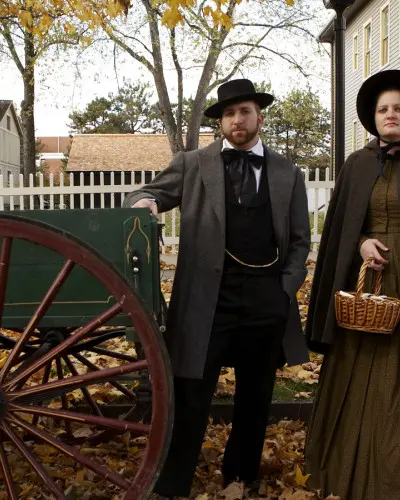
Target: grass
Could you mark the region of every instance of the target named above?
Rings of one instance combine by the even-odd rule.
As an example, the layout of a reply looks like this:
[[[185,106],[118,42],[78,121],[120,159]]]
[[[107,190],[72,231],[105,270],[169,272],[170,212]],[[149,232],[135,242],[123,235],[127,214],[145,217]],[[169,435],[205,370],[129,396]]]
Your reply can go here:
[[[172,212],[170,211],[165,214],[165,236],[168,237],[172,237]],[[176,215],[176,236],[180,236],[180,211],[177,209],[175,213]]]
[[[322,234],[323,227],[325,218],[325,216],[324,212],[319,212],[318,215],[318,223],[317,232],[318,234]],[[311,230],[312,234],[314,230],[314,212],[309,212],[309,219]]]
[[[313,397],[317,388],[317,384],[312,384],[312,385],[302,382],[296,382],[290,379],[278,378],[275,384],[273,396],[273,401],[278,402],[295,401],[299,401],[303,400],[310,401]],[[311,393],[310,398],[298,397],[296,399],[295,395],[302,392],[307,393]]]

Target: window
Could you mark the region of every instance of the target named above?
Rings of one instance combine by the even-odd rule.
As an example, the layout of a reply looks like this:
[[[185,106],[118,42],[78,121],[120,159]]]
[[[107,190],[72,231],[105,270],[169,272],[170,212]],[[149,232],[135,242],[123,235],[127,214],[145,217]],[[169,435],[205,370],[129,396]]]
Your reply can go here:
[[[355,34],[353,38],[353,70],[357,70],[359,65],[358,58],[358,34]]]
[[[364,78],[367,78],[371,73],[371,23],[369,22],[364,28]]]
[[[8,114],[7,117],[7,130],[11,131],[11,118]]]
[[[352,124],[351,143],[353,152],[357,150],[357,122],[355,119]]]
[[[367,130],[364,129],[364,145],[367,145],[370,141],[370,135]]]
[[[389,5],[385,5],[381,10],[381,29],[380,52],[380,56],[381,66],[385,66],[389,61]]]

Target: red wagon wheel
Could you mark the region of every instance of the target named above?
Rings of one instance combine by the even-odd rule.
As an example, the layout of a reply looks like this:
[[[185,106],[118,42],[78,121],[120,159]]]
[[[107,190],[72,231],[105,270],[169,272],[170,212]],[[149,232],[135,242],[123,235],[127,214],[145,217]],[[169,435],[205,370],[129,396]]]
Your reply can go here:
[[[0,319],[4,308],[13,243],[14,239],[22,239],[52,250],[65,257],[65,262],[31,318],[9,349],[8,354],[0,369],[0,471],[4,488],[10,499],[18,499],[22,490],[35,484],[34,479],[40,478],[42,490],[59,499],[66,499],[66,490],[75,485],[81,489],[93,481],[104,492],[105,498],[132,500],[140,500],[148,498],[164,459],[170,437],[172,424],[172,384],[167,354],[157,326],[147,313],[140,298],[131,290],[127,281],[92,249],[85,244],[48,225],[9,215],[0,217],[0,235],[2,242],[0,253]],[[57,345],[41,356],[35,356],[37,328],[76,265],[84,268],[101,283],[115,300],[115,304],[110,306],[97,317],[60,339]],[[151,422],[121,420],[116,417],[104,417],[95,398],[96,391],[109,389],[126,396],[132,395],[132,389],[145,371],[151,383]],[[121,313],[128,315],[143,347],[145,359],[139,359],[115,350],[111,353],[100,344],[122,335],[116,331],[108,332],[100,328]],[[91,447],[86,439],[100,430],[110,437],[112,442]],[[87,355],[89,351],[102,355],[109,355],[113,366],[96,366]],[[68,403],[75,392],[81,393],[85,406],[76,408]],[[29,498],[35,498],[35,488],[32,486]],[[102,334],[101,342],[93,343]],[[55,471],[55,462],[60,468]]]

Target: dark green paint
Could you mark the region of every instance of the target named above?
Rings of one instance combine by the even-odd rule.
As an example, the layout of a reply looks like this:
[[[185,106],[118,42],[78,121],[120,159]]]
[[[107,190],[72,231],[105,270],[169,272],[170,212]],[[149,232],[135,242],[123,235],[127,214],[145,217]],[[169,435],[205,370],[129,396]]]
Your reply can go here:
[[[81,240],[92,247],[125,276],[133,289],[134,287],[132,257],[135,253],[139,259],[139,293],[149,312],[158,315],[160,308],[160,290],[159,251],[157,231],[157,219],[146,209],[117,209],[69,210],[50,210],[20,211],[16,215],[46,223]],[[11,260],[2,326],[6,328],[23,328],[32,316],[38,304],[56,277],[66,258],[46,248],[21,240],[13,240]],[[53,304],[39,325],[43,327],[75,327],[83,325],[107,309],[115,301],[109,299],[109,293],[97,280],[81,267],[76,267],[60,291]],[[129,319],[121,315],[113,320],[114,325],[129,325]],[[147,243],[146,235],[150,244],[150,257],[146,255]],[[136,222],[136,230],[132,231]]]

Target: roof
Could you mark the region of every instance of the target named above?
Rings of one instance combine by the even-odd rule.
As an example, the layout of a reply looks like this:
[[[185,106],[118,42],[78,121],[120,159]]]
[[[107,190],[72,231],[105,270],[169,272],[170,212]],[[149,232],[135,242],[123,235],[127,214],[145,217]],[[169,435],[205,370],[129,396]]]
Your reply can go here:
[[[353,4],[344,11],[344,16],[348,25],[356,16],[371,0],[356,0]],[[332,43],[334,39],[334,20],[336,16],[333,16],[329,22],[323,29],[319,35],[318,40],[323,43]]]
[[[0,100],[0,121],[2,120],[6,112],[12,103],[12,101],[10,100]]]
[[[20,136],[22,137],[22,131],[20,121],[15,109],[13,102],[14,101],[8,100],[0,100],[0,121],[2,120],[5,115],[5,114],[10,107],[18,130]]]
[[[167,167],[172,157],[167,135],[163,134],[83,134],[73,136],[72,144],[67,165],[67,171],[152,171],[158,171]],[[211,143],[214,139],[213,134],[200,134],[199,145],[203,147]]]

